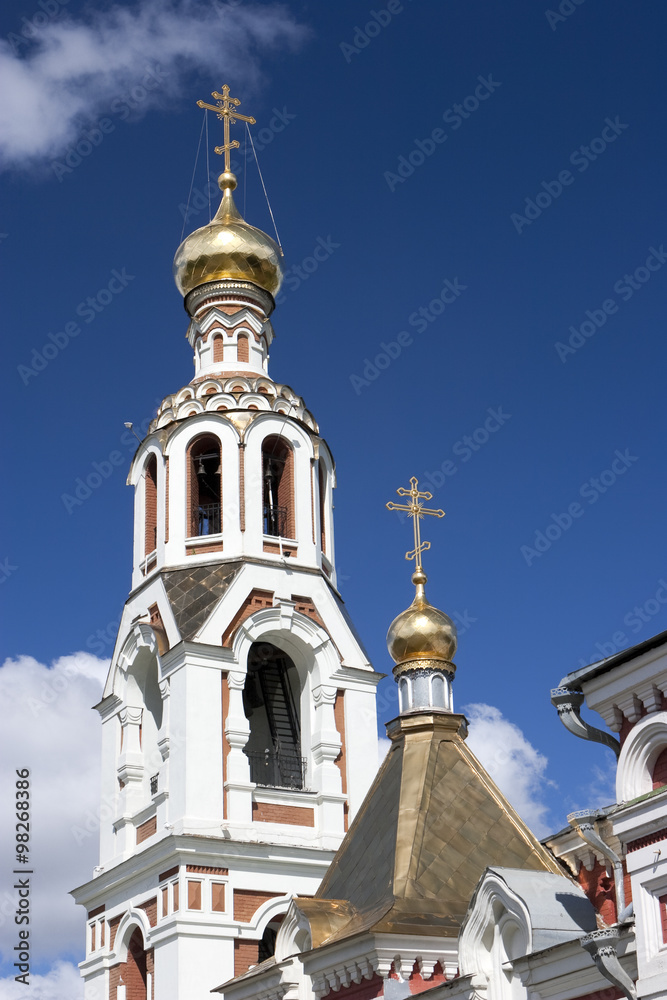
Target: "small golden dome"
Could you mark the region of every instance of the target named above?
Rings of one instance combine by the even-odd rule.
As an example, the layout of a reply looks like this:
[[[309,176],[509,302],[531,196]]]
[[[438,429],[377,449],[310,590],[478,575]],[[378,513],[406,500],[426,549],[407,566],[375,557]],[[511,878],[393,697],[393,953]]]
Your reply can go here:
[[[387,635],[387,646],[390,655],[396,664],[423,659],[452,661],[457,647],[457,634],[455,624],[445,613],[434,607],[426,600],[424,589],[426,575],[418,572],[413,575],[412,579],[418,589],[412,605],[396,617],[390,626]]]
[[[279,290],[282,280],[281,252],[277,244],[263,231],[246,223],[236,208],[232,195],[237,180],[232,173],[226,172],[220,175],[218,183],[223,191],[223,196],[219,209],[211,222],[190,234],[179,247],[174,258],[174,276],[177,287],[184,297],[196,287],[205,283],[226,279],[252,282],[273,295]]]

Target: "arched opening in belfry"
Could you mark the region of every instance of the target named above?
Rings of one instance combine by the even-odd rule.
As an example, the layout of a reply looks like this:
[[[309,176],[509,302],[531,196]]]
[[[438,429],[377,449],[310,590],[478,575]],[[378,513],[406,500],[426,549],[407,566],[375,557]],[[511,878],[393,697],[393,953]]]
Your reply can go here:
[[[222,474],[220,441],[212,435],[202,435],[193,441],[188,450],[188,492],[187,503],[188,533],[189,537],[217,534],[222,531]]]
[[[148,982],[147,957],[141,930],[137,927],[131,937],[128,946],[127,959],[122,974],[122,978],[126,997],[130,1000],[148,1000],[148,994],[147,990]]]
[[[253,644],[249,652],[247,675],[243,695],[244,710],[250,725],[250,735],[244,751],[250,760],[250,779],[258,784],[272,787],[303,788],[305,781],[305,760],[301,755],[300,720],[299,706],[300,688],[298,673],[292,659],[271,643],[259,642]]]
[[[262,447],[263,503],[263,531],[265,535],[295,539],[293,452],[290,446],[283,438],[274,435],[266,438]]]

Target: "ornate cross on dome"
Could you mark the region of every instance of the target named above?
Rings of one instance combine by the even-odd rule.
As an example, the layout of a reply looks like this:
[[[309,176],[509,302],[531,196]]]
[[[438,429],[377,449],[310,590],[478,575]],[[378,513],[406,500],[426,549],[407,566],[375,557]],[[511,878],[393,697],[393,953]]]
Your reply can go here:
[[[197,101],[198,106],[215,112],[224,124],[224,145],[216,146],[214,150],[217,154],[225,153],[225,172],[231,172],[230,149],[239,148],[240,144],[237,140],[230,141],[230,125],[239,120],[252,124],[256,123],[254,117],[245,116],[233,110],[242,103],[239,99],[229,97],[230,89],[228,85],[223,85],[221,94],[217,92],[212,92],[212,97],[217,101],[216,105],[209,104],[201,100]]]
[[[420,536],[420,529],[419,522],[425,514],[440,517],[446,516],[442,509],[437,510],[425,508],[420,501],[432,499],[432,493],[418,490],[418,480],[414,476],[410,480],[411,489],[399,488],[396,492],[401,496],[410,497],[410,501],[403,506],[390,501],[386,505],[387,509],[407,511],[413,522],[415,549],[407,552],[405,558],[409,560],[415,559],[415,573],[422,573],[421,553],[429,549],[432,544],[428,541],[422,542]]]

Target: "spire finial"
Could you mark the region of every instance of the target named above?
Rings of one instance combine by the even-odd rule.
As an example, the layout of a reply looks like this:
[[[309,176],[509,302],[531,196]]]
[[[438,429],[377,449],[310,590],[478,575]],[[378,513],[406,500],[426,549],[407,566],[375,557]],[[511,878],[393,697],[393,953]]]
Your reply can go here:
[[[413,522],[415,548],[404,555],[407,560],[415,560],[415,570],[412,576],[412,582],[416,585],[418,598],[424,596],[424,588],[427,578],[423,570],[421,556],[422,552],[429,550],[432,544],[428,541],[421,542],[419,522],[425,514],[442,518],[446,513],[440,509],[427,509],[421,501],[433,499],[430,492],[418,490],[418,480],[414,476],[410,480],[411,489],[400,488],[396,491],[398,495],[410,497],[409,502],[404,505],[391,502],[386,503],[387,509],[407,511]]]
[[[218,154],[224,153],[225,159],[225,174],[231,175],[230,149],[239,148],[240,144],[237,140],[230,141],[230,125],[239,120],[252,124],[256,123],[254,117],[243,116],[234,109],[239,106],[241,102],[238,98],[229,97],[230,87],[225,84],[222,88],[222,93],[214,91],[211,96],[217,101],[216,105],[209,104],[201,100],[197,101],[198,106],[215,112],[224,125],[224,145],[215,147],[214,151]]]

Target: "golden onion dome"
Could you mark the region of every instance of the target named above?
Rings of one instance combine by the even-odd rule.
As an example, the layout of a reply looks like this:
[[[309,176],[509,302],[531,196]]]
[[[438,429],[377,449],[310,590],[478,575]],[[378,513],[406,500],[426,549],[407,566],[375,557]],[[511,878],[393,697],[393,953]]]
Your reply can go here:
[[[426,600],[424,588],[426,577],[423,572],[416,572],[411,579],[417,590],[415,598],[411,606],[396,617],[390,626],[387,635],[387,646],[390,655],[396,664],[419,660],[435,660],[452,661],[457,648],[457,634],[455,624],[445,613],[434,607]]]
[[[273,295],[279,290],[282,280],[281,252],[276,242],[261,230],[246,223],[236,208],[232,194],[237,182],[233,172],[223,172],[218,180],[223,196],[218,211],[210,223],[194,231],[180,245],[174,259],[174,276],[177,287],[183,296],[204,283],[226,279],[249,281]]]

